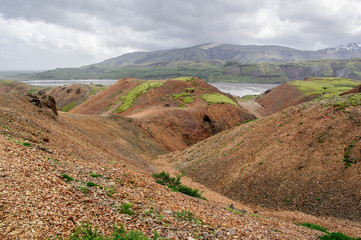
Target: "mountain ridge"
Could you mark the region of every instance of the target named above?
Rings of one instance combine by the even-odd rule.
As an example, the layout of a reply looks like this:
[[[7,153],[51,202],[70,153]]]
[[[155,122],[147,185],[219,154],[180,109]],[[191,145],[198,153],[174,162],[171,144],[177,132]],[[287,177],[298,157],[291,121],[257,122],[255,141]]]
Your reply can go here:
[[[197,76],[209,82],[244,82],[267,83],[281,83],[291,80],[299,80],[308,77],[343,77],[357,79],[361,79],[361,49],[358,44],[354,43],[342,47],[330,48],[313,51],[306,51],[275,45],[243,45],[207,43],[185,48],[146,52],[139,52],[129,53],[97,63],[77,68],[59,68],[35,74],[21,75],[29,79],[111,79],[128,78],[151,79],[161,79],[191,76]]]

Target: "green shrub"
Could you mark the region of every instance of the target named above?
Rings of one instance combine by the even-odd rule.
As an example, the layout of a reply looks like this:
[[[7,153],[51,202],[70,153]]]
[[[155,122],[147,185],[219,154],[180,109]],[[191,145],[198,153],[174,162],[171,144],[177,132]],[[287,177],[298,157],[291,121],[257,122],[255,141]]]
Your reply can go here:
[[[323,240],[361,240],[361,238],[356,238],[350,237],[342,233],[338,232],[334,232],[332,233],[328,233],[324,235],[318,237],[318,239]]]
[[[197,197],[203,199],[204,199],[198,191],[200,190],[196,189],[193,189],[184,185],[182,185],[180,181],[182,176],[183,175],[179,175],[176,177],[170,177],[169,173],[163,171],[157,174],[153,174],[153,176],[155,179],[157,183],[167,186],[174,191],[180,192],[193,197]]]
[[[85,184],[89,187],[99,186],[98,185],[90,181]]]
[[[129,203],[123,203],[120,207],[119,212],[123,214],[126,214],[131,216],[137,214],[131,210],[131,208],[133,204]]]
[[[169,173],[163,171],[157,174],[153,174],[154,179],[155,177],[156,182],[162,185],[168,186],[170,188],[174,188],[180,184],[181,175],[177,176],[176,178],[174,177],[170,177]]]
[[[68,175],[66,174],[62,174],[60,177],[65,180],[68,181],[74,181],[74,179]]]
[[[200,193],[198,191],[200,190],[196,189],[193,189],[187,186],[183,185],[180,184],[177,188],[178,191],[187,195],[194,197],[202,198]]]
[[[321,231],[327,233],[328,233],[327,229],[321,226],[306,222],[304,223],[300,223],[295,225],[302,226],[316,230]]]

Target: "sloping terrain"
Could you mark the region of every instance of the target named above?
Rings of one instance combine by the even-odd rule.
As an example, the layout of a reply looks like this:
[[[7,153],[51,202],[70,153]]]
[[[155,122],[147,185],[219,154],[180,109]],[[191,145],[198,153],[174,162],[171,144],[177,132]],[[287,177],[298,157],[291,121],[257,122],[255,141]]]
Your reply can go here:
[[[68,237],[77,227],[86,222],[94,226],[98,226],[100,232],[107,235],[112,232],[114,225],[122,224],[126,230],[138,230],[150,237],[156,234],[167,239],[267,239],[316,239],[320,232],[272,218],[257,217],[250,214],[243,215],[225,209],[225,205],[190,197],[170,190],[154,182],[147,173],[137,167],[138,163],[146,163],[142,158],[157,155],[161,152],[122,118],[118,116],[103,117],[91,116],[78,116],[60,112],[59,118],[54,118],[44,109],[35,107],[24,98],[6,94],[1,94],[0,100],[0,238],[5,239],[54,239],[58,237]],[[124,213],[124,206],[128,206],[130,212]]]
[[[327,99],[319,102],[309,102],[289,108],[265,118],[233,128],[196,144],[184,151],[170,156],[168,160],[193,179],[233,199],[267,207],[298,210],[316,215],[333,216],[360,221],[361,181],[361,125],[361,94],[353,94],[331,100]]]
[[[188,77],[186,78],[172,79],[155,81],[148,81],[136,79],[122,79],[110,87],[89,100],[70,111],[71,113],[78,114],[110,115],[115,114],[128,117],[133,120],[136,125],[140,127],[146,135],[155,140],[159,146],[168,151],[183,150],[189,146],[206,138],[236,125],[255,118],[254,116],[238,105],[237,101],[231,96],[223,93],[199,78]]]
[[[32,79],[77,79],[98,78],[115,79],[124,78],[159,79],[189,76],[198,76],[209,82],[246,82],[269,83],[280,83],[292,80],[303,79],[307,77],[343,77],[355,79],[361,79],[361,65],[360,61],[361,53],[361,45],[353,44],[345,47],[331,48],[314,51],[303,51],[280,46],[248,46],[224,44],[202,44],[193,47],[149,52],[140,52],[130,53],[98,63],[78,68],[58,68],[50,71],[20,76]]]
[[[256,102],[260,104],[265,108],[270,111],[274,113],[295,105],[313,100],[314,99],[323,99],[332,97],[337,96],[343,93],[352,89],[361,84],[361,82],[349,79],[341,78],[306,78],[308,79],[288,82],[283,84],[273,89],[260,97]]]
[[[56,102],[57,109],[66,112],[70,111],[71,109],[84,102],[90,98],[94,96],[101,91],[107,88],[106,86],[98,84],[74,84],[56,87],[45,87],[33,86],[29,84],[18,81],[8,81],[2,80],[0,83],[0,93],[8,93],[22,95],[28,95],[41,96],[45,94],[52,96]]]
[[[70,84],[72,85],[67,85],[53,88],[45,93],[54,97],[57,103],[57,109],[66,112],[70,111],[70,110],[94,96],[101,91],[107,88],[106,86],[98,84]]]
[[[40,87],[29,85],[29,84],[18,81],[12,81],[4,80],[0,80],[0,94],[7,93],[17,94],[22,95],[32,94],[36,94],[40,91],[48,91],[49,89],[49,87]]]

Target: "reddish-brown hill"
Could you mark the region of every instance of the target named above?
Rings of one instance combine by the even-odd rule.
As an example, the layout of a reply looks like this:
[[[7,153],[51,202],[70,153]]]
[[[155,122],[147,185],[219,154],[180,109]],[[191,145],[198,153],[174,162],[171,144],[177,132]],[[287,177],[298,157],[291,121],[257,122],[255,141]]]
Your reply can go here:
[[[298,90],[296,86],[291,85],[284,83],[265,94],[259,99],[256,102],[260,104],[265,108],[273,113],[280,111],[289,107],[294,106],[301,103],[307,102],[317,97],[317,95],[307,96],[302,92]]]
[[[227,196],[244,202],[258,204],[263,206],[297,210],[318,215],[335,216],[360,221],[361,181],[361,103],[356,104],[354,100],[350,105],[359,105],[347,107],[340,102],[351,100],[345,97],[337,100],[337,106],[343,106],[343,110],[338,110],[328,100],[324,103],[312,102],[289,108],[265,118],[228,130],[199,143],[172,157],[175,165],[180,165],[179,169],[186,171],[186,175],[215,190]]]
[[[70,113],[83,114],[100,114],[104,115],[115,114],[128,117],[134,121],[148,136],[156,141],[164,149],[168,151],[182,150],[191,145],[208,137],[246,121],[254,119],[255,117],[237,104],[232,96],[224,94],[214,87],[199,78],[188,78],[185,80],[179,80],[173,79],[158,81],[148,81],[136,79],[122,79],[107,89],[101,92],[91,99],[73,109]],[[201,97],[208,94],[217,97],[220,95],[232,103],[213,103],[205,101]],[[136,92],[144,83],[146,87],[142,93]],[[131,103],[127,100],[132,93],[135,97]],[[155,87],[151,84],[160,84]],[[129,107],[124,107],[127,103]]]
[[[260,104],[268,110],[274,113],[295,105],[306,102],[310,101],[316,98],[321,99],[329,98],[337,96],[346,91],[353,89],[360,84],[360,81],[344,78],[328,78],[314,77],[312,78],[307,78],[303,80],[293,81],[288,82],[281,85],[273,89],[259,98],[257,101]]]

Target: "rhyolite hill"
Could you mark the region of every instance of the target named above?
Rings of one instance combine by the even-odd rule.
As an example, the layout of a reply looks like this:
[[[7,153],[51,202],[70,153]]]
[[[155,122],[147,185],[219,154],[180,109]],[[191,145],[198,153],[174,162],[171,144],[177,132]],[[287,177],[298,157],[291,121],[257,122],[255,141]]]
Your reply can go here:
[[[247,121],[255,119],[255,117],[242,107],[238,103],[231,95],[223,93],[216,88],[199,78],[195,77],[186,77],[162,80],[121,79],[110,87],[71,110],[70,113],[78,114],[105,115],[120,115],[130,119],[151,138],[153,139],[166,150],[170,151],[183,150],[193,144],[213,135]]]
[[[269,83],[277,83],[301,79],[308,77],[345,77],[355,79],[361,79],[361,48],[359,44],[351,44],[344,46],[313,51],[305,51],[279,46],[238,45],[224,44],[203,44],[192,47],[157,51],[153,52],[140,52],[130,53],[98,63],[78,68],[63,68],[22,76],[26,78],[39,79],[85,79],[89,78],[108,79],[131,78],[152,79],[160,79],[190,76],[197,76],[209,82],[246,82]]]
[[[274,113],[295,105],[313,100],[320,100],[334,97],[348,91],[352,91],[349,93],[355,93],[355,88],[360,85],[361,85],[361,81],[354,80],[345,78],[306,78],[305,80],[301,80],[291,81],[280,85],[268,91],[264,94],[262,94],[256,102],[269,111]]]
[[[288,96],[288,90],[297,91],[301,93],[297,97],[303,96],[306,102],[305,95],[310,94],[314,100],[300,104],[293,102],[288,106],[297,105],[292,107],[282,107],[281,110],[267,117],[228,130],[194,145],[186,150],[172,156],[174,166],[191,178],[233,199],[268,207],[302,211],[316,215],[340,217],[360,221],[361,217],[359,206],[361,196],[358,192],[361,187],[361,94],[357,90],[361,82],[353,82],[347,79],[311,79],[303,81],[287,83],[289,87],[277,87],[262,98],[266,98],[273,92],[277,93],[272,97],[278,101],[269,101],[269,107],[285,106],[282,96]],[[340,89],[346,90],[352,88],[347,84],[352,84],[357,87],[347,95],[340,96]]]

